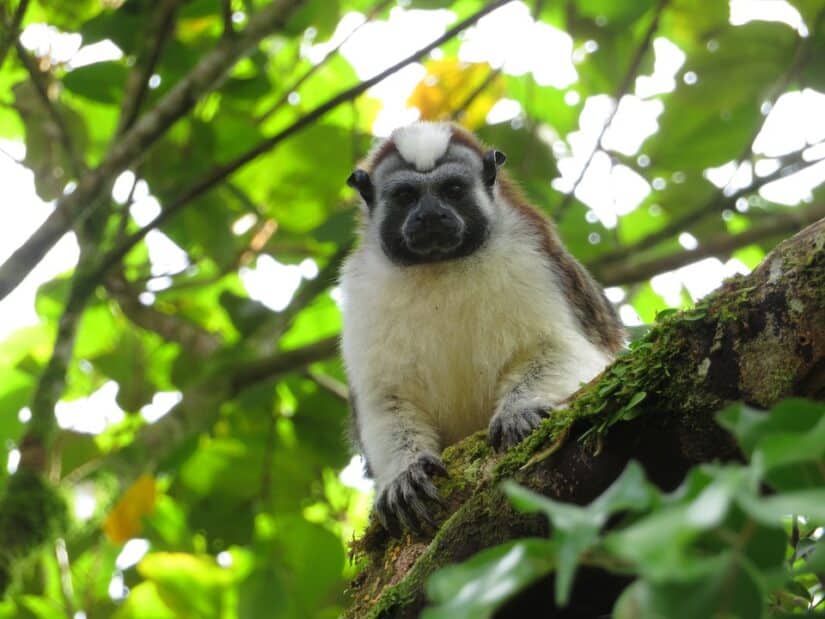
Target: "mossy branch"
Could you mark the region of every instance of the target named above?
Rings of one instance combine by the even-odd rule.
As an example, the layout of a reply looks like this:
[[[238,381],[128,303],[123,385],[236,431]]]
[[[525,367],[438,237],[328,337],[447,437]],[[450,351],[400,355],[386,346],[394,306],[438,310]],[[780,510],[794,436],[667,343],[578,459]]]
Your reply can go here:
[[[729,402],[741,400],[763,408],[791,395],[825,400],[825,235],[824,218],[778,246],[751,275],[732,278],[689,311],[664,315],[646,337],[571,398],[568,409],[555,412],[528,440],[502,456],[492,453],[482,431],[447,449],[443,456],[451,476],[439,487],[446,502],[435,535],[392,540],[373,522],[352,552],[367,564],[351,585],[350,617],[416,617],[427,602],[423,588],[429,575],[443,565],[463,560],[482,549],[510,539],[546,533],[546,523],[514,512],[499,489],[499,482],[509,478],[555,499],[584,504],[597,497],[619,474],[631,458],[642,463],[650,480],[666,490],[677,486],[691,466],[701,462],[740,458],[734,440],[715,422],[714,413]]]

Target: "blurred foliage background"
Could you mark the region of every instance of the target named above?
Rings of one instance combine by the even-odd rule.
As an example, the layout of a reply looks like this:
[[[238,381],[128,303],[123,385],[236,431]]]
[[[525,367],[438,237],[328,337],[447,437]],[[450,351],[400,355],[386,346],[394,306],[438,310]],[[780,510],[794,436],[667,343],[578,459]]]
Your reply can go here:
[[[346,544],[366,522],[371,497],[353,462],[345,438],[346,386],[337,351],[336,269],[352,242],[357,205],[344,180],[377,136],[415,118],[456,120],[507,153],[510,172],[539,206],[555,218],[567,246],[605,285],[628,325],[651,322],[660,310],[688,305],[727,275],[751,269],[778,240],[825,214],[825,3],[821,0],[538,0],[525,3],[427,0],[5,0],[0,7],[0,136],[3,201],[10,222],[0,268],[0,456],[0,495],[0,617],[336,617],[345,604],[344,584],[358,568],[347,560]],[[46,277],[34,269],[44,256],[54,266]]]

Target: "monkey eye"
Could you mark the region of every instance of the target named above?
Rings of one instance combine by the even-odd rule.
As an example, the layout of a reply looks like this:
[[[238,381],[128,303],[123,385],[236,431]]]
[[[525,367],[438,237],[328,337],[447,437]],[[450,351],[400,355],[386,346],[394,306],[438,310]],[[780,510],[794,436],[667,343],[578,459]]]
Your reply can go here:
[[[392,199],[397,203],[406,206],[410,205],[415,202],[418,196],[417,192],[413,187],[405,185],[398,188],[392,192]]]
[[[450,200],[459,200],[466,194],[466,186],[461,181],[448,181],[441,187],[441,192],[444,197]]]

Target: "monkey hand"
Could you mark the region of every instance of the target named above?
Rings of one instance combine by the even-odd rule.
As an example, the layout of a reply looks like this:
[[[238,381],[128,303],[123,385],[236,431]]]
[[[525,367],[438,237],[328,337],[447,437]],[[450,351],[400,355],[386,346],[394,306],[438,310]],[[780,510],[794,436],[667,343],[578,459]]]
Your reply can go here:
[[[511,406],[504,406],[499,409],[490,421],[488,432],[489,441],[496,451],[506,450],[525,439],[549,414],[552,409],[551,405],[542,406],[533,404],[526,404],[522,402]]]
[[[447,472],[439,457],[429,453],[422,453],[412,463],[381,491],[375,503],[375,512],[382,526],[394,537],[401,536],[399,522],[412,532],[421,533],[424,524],[434,529],[435,523],[425,501],[441,503],[438,492],[431,479],[436,476],[447,476]]]

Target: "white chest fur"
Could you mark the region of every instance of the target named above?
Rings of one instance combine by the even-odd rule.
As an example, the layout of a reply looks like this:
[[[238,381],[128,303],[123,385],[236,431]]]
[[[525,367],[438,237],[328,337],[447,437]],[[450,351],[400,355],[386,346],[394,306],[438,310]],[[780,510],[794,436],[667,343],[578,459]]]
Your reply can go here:
[[[524,243],[513,243],[510,233],[506,244],[498,242],[495,233],[483,249],[466,259],[441,264],[406,267],[391,265],[376,246],[367,242],[346,262],[342,275],[344,302],[343,354],[349,377],[360,404],[371,406],[390,396],[406,400],[421,410],[438,433],[443,447],[487,425],[495,409],[502,377],[517,364],[530,358],[540,349],[552,348],[558,354],[560,387],[568,393],[603,368],[607,358],[580,334],[545,254],[540,251],[537,239],[526,229],[521,233]],[[518,228],[518,221],[508,223]]]

